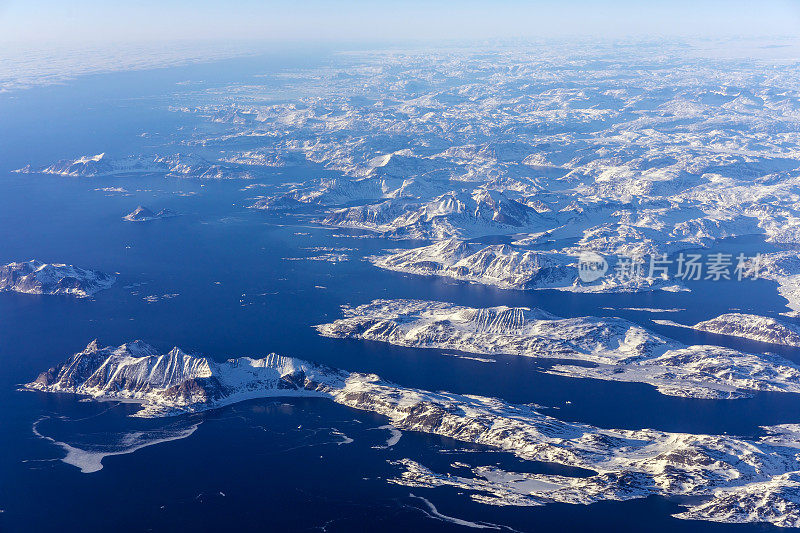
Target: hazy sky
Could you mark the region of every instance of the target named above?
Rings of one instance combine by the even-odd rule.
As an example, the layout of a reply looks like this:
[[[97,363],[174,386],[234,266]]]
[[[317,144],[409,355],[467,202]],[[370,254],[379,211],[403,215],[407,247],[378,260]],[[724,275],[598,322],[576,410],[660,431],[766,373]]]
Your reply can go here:
[[[293,2],[274,0],[230,0],[226,2],[175,0],[107,1],[87,0],[0,0],[0,40],[27,41],[87,41],[181,39],[259,39],[279,41],[376,41],[414,39],[462,39],[524,37],[528,38],[570,35],[602,35],[611,37],[651,35],[798,35],[800,31],[800,0],[712,0],[636,1],[622,0],[600,1],[578,0],[542,1],[489,0],[369,1],[362,0]]]

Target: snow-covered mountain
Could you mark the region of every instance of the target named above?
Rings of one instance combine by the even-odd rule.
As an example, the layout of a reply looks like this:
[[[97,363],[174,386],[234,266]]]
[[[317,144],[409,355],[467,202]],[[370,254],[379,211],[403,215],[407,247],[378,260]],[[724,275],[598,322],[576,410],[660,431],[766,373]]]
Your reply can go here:
[[[510,244],[489,245],[471,243],[456,239],[438,241],[433,244],[416,248],[395,251],[386,255],[373,256],[368,259],[376,266],[388,270],[424,276],[439,276],[506,289],[530,290],[549,289],[573,292],[631,292],[651,290],[681,290],[680,286],[670,279],[656,276],[649,277],[647,271],[634,276],[620,276],[611,270],[605,275],[593,281],[584,281],[580,279],[578,268],[580,249],[570,249],[568,253],[537,251]]]
[[[798,472],[796,443],[800,430],[798,424],[768,427],[760,439],[746,439],[723,435],[700,435],[649,430],[603,429],[581,423],[567,422],[542,414],[529,405],[514,405],[499,399],[406,388],[383,381],[376,375],[350,373],[273,354],[261,359],[239,358],[220,363],[173,348],[165,355],[138,340],[121,346],[100,348],[96,342],[25,386],[31,390],[81,394],[100,399],[137,400],[144,405],[138,416],[162,416],[205,410],[252,398],[301,395],[328,398],[343,405],[387,416],[395,428],[442,435],[511,452],[524,460],[547,462],[586,469],[594,473],[586,477],[543,474],[519,474],[492,467],[476,467],[473,478],[438,474],[409,459],[398,462],[402,474],[392,482],[416,486],[451,486],[467,492],[484,503],[504,505],[541,505],[554,502],[581,503],[642,498],[652,495],[673,496],[678,495],[707,496],[703,501],[685,504],[689,508],[679,518],[737,522],[768,522],[783,526],[800,526],[800,503],[796,489]],[[492,330],[495,319],[478,320]]]
[[[697,323],[692,328],[697,330],[724,335],[744,338],[769,343],[800,347],[800,326],[773,318],[750,314],[736,313],[726,313],[715,318]]]
[[[454,191],[448,192],[422,204],[399,200],[389,200],[376,204],[350,207],[331,211],[323,220],[323,224],[373,230],[392,238],[445,239],[453,237],[468,238],[515,233],[541,233],[553,227],[554,221],[529,206],[507,197],[501,192],[483,189],[476,189],[470,194]]]
[[[178,177],[208,179],[253,179],[254,170],[243,166],[209,161],[203,157],[192,154],[181,154],[147,157],[137,155],[112,159],[102,153],[94,156],[83,156],[74,160],[62,160],[44,167],[34,167],[28,165],[13,172],[25,174],[51,174],[72,177],[97,177],[136,174],[164,174],[169,177]]]
[[[33,168],[29,165],[14,171],[18,173],[31,173],[52,174],[73,177],[87,177],[106,176],[131,173],[155,173],[164,172],[164,167],[158,162],[137,156],[119,159],[112,159],[103,153],[92,156],[83,156],[74,160],[61,160],[45,167]]]
[[[81,297],[90,296],[99,291],[110,287],[116,280],[115,276],[98,271],[79,268],[71,265],[46,263],[36,260],[32,260],[25,262],[15,262],[0,267],[0,292],[9,291],[32,294],[45,294],[49,295],[66,294]]]
[[[539,250],[560,269],[561,258],[591,251],[610,256],[666,254],[690,248],[710,248],[726,238],[757,234],[784,251],[772,252],[766,275],[778,283],[791,308],[800,313],[800,270],[791,266],[800,237],[800,142],[794,135],[800,122],[795,68],[783,65],[779,73],[771,62],[754,61],[746,65],[717,58],[712,66],[686,56],[684,48],[667,46],[657,60],[645,53],[571,46],[531,47],[512,49],[415,50],[347,55],[323,67],[292,72],[293,98],[275,93],[272,84],[233,84],[225,94],[211,90],[176,96],[172,111],[193,116],[201,125],[154,149],[164,156],[137,155],[113,160],[101,153],[24,171],[93,176],[142,172],[213,179],[262,177],[281,165],[304,168],[293,183],[264,183],[263,197],[245,199],[253,208],[314,216],[322,224],[374,231],[385,237],[439,240],[503,235]],[[464,279],[497,286],[518,286],[514,254],[505,249],[509,272],[474,267]],[[553,68],[565,61],[599,61],[597,70]],[[614,56],[632,67],[623,77],[605,61]],[[622,290],[636,291],[654,288],[649,283],[625,284]],[[396,264],[397,270],[422,272],[413,266]],[[419,251],[419,263],[436,260]]]
[[[200,155],[190,153],[188,154],[175,154],[164,156],[156,156],[152,163],[164,169],[167,177],[188,178],[221,180],[226,179],[254,179],[258,173],[256,169],[242,165],[230,164],[220,160],[210,160]]]
[[[569,287],[576,283],[578,276],[574,258],[558,254],[549,254],[520,249],[507,245],[488,245],[472,244],[456,239],[448,239],[423,247],[399,251],[389,255],[371,258],[372,263],[380,268],[413,274],[442,276],[506,288],[525,289],[540,288]]]
[[[344,318],[316,327],[320,334],[331,337],[361,339],[419,348],[436,348],[483,354],[509,354],[541,358],[565,359],[593,363],[597,366],[582,366],[560,363],[550,371],[566,376],[647,383],[668,395],[699,398],[743,398],[757,391],[775,391],[800,393],[800,366],[777,356],[749,354],[722,347],[701,345],[688,346],[660,336],[624,319],[591,317],[559,318],[538,309],[501,307],[472,308],[439,302],[416,300],[376,300],[368,304],[344,309]]]
[[[377,202],[387,201],[398,210],[407,204],[411,206],[419,206],[420,202],[445,193],[452,189],[453,184],[447,181],[432,179],[411,174],[406,178],[368,176],[356,178],[327,178],[310,180],[300,184],[291,184],[281,187],[280,192],[270,195],[266,201],[256,201],[251,208],[270,210],[273,205],[302,207],[303,206],[318,206],[322,208],[335,208],[339,206],[347,206],[357,208],[365,208]],[[337,213],[348,210],[341,208],[328,211],[336,219]]]
[[[138,340],[116,347],[101,347],[94,341],[81,352],[74,355],[64,363],[43,373],[26,387],[51,392],[69,392],[101,398],[112,398],[141,401],[145,407],[139,416],[155,416],[208,409],[244,400],[251,397],[288,396],[293,394],[309,396],[324,392],[334,385],[341,384],[343,374],[315,365],[273,354],[263,359],[240,358],[221,363],[184,353],[177,347],[165,354],[160,354],[152,347]]]
[[[658,58],[633,50],[622,51],[566,45],[555,47],[527,46],[511,49],[412,50],[354,54],[324,67],[293,72],[294,93],[303,98],[278,97],[268,85],[241,84],[224,96],[213,90],[187,97],[173,108],[212,126],[182,139],[183,146],[202,148],[209,161],[256,170],[280,165],[309,166],[314,170],[298,182],[268,187],[263,198],[250,199],[254,208],[315,215],[322,224],[369,230],[386,237],[436,240],[503,235],[540,250],[569,256],[588,251],[612,256],[672,253],[690,248],[713,248],[723,239],[756,234],[788,251],[800,244],[800,143],[794,134],[800,121],[795,67],[756,60],[747,64],[719,57],[708,64],[685,54],[685,49],[666,44]],[[595,61],[596,70],[560,68],[567,61]],[[794,308],[798,307],[794,284],[778,282]],[[474,282],[499,284],[492,272],[470,274]],[[649,284],[627,285],[624,290],[649,290]],[[630,65],[625,77],[610,65]]]

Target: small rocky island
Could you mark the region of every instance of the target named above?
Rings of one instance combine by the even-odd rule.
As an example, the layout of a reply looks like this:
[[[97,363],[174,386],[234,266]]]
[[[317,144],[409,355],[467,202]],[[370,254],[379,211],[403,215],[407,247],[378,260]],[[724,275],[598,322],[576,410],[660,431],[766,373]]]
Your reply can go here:
[[[124,217],[123,218],[124,220],[132,222],[142,222],[178,216],[178,214],[169,209],[163,209],[155,213],[148,208],[140,205],[133,211]]]

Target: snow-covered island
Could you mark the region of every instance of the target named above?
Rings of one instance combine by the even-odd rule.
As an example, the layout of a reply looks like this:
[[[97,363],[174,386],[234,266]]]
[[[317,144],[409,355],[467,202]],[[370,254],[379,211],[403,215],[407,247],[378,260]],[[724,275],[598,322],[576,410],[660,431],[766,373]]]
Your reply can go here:
[[[727,313],[712,319],[695,324],[692,329],[718,334],[744,338],[769,343],[800,347],[800,326],[773,318],[750,314],[736,313]]]
[[[475,467],[473,477],[441,475],[409,459],[395,463],[402,471],[393,482],[414,486],[451,486],[467,492],[474,500],[493,505],[543,505],[553,502],[584,504],[606,500],[628,500],[653,496],[706,496],[705,500],[691,504],[678,518],[733,522],[768,522],[780,526],[800,526],[800,470],[796,457],[800,426],[790,424],[764,428],[764,436],[754,439],[650,430],[603,429],[585,424],[567,422],[542,414],[528,405],[513,405],[500,399],[411,389],[387,382],[372,374],[351,373],[275,354],[259,359],[243,357],[218,362],[174,348],[165,355],[139,340],[117,347],[100,347],[96,341],[25,386],[29,390],[79,394],[98,399],[136,400],[143,405],[137,416],[154,417],[201,411],[255,398],[303,396],[327,398],[346,406],[383,415],[398,429],[437,434],[510,452],[525,460],[548,462],[590,470],[589,477],[505,472],[499,468]]]
[[[118,158],[110,158],[104,153],[91,156],[83,156],[73,160],[61,160],[43,167],[34,167],[30,164],[14,171],[21,174],[48,174],[69,177],[101,177],[143,174],[163,174],[168,177],[211,179],[250,179],[254,177],[252,169],[220,162],[211,162],[200,156],[192,154],[175,154],[163,156],[150,156],[136,155]]]
[[[517,250],[508,245],[485,245],[469,243],[456,239],[448,239],[429,245],[371,258],[373,264],[384,269],[426,276],[435,275],[510,289],[525,289],[571,287],[577,283],[578,275],[575,258],[562,254],[552,254],[523,250]]]
[[[120,174],[127,174],[154,173],[159,172],[163,169],[155,162],[143,157],[134,157],[122,159],[111,159],[104,153],[93,155],[86,155],[73,160],[69,159],[61,160],[43,167],[35,167],[28,165],[13,172],[27,174],[33,173],[58,175],[68,177],[86,177],[109,176]]]
[[[37,260],[32,260],[25,262],[15,262],[0,266],[0,292],[9,291],[32,294],[58,295],[62,294],[80,297],[88,297],[113,285],[116,280],[116,276],[98,271],[84,269],[70,265],[44,263]]]
[[[771,354],[750,354],[718,346],[702,345],[686,345],[658,335],[625,319],[592,317],[560,318],[539,309],[501,307],[473,308],[438,302],[415,300],[376,300],[354,308],[344,307],[344,318],[316,327],[320,334],[328,337],[361,339],[419,348],[435,348],[481,354],[507,354],[541,358],[573,360],[595,364],[591,366],[557,363],[548,372],[574,377],[647,383],[666,395],[697,398],[744,398],[756,391],[800,393],[800,365]]]
[[[658,277],[640,277],[620,280],[617,276],[606,276],[593,283],[583,283],[579,277],[577,256],[565,253],[534,251],[508,244],[487,245],[467,242],[453,238],[416,248],[396,251],[387,255],[380,255],[369,258],[374,265],[383,269],[423,276],[438,276],[501,288],[522,290],[551,289],[572,292],[630,292],[654,290],[680,290],[681,286],[675,282]]]
[[[141,222],[174,217],[179,215],[170,209],[162,209],[157,212],[154,212],[148,208],[140,205],[135,210],[123,217],[124,220],[132,222]]]

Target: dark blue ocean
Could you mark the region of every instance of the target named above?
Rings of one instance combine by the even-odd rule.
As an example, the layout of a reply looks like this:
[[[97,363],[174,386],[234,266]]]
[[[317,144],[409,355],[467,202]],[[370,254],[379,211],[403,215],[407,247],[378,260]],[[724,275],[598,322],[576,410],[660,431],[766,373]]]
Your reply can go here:
[[[552,416],[601,426],[757,436],[759,426],[800,421],[800,396],[767,393],[739,401],[690,400],[663,396],[647,385],[580,380],[543,374],[541,363],[524,358],[499,356],[490,364],[448,356],[436,350],[415,350],[376,343],[320,338],[311,326],[340,317],[340,305],[365,303],[377,298],[424,298],[474,306],[507,305],[539,306],[560,316],[622,316],[685,342],[721,344],[754,351],[770,350],[800,362],[800,350],[732,340],[652,323],[653,317],[693,323],[734,309],[773,314],[785,305],[769,281],[698,283],[691,293],[580,295],[550,291],[518,292],[380,271],[362,259],[382,250],[419,244],[348,238],[343,231],[316,227],[309,220],[246,209],[257,190],[241,190],[251,182],[174,179],[155,177],[72,178],[11,173],[12,169],[105,152],[111,156],[148,151],[154,135],[169,138],[182,128],[195,128],[194,118],[168,111],[172,96],[189,80],[206,88],[255,79],[260,73],[326,62],[325,51],[282,53],[168,69],[87,76],[66,84],[0,95],[0,263],[38,259],[119,273],[116,285],[88,300],[0,292],[0,531],[432,531],[467,530],[431,511],[428,501],[444,516],[522,531],[567,530],[666,531],[778,531],[770,526],[734,526],[672,519],[681,501],[654,497],[639,501],[521,508],[477,504],[453,489],[413,489],[386,482],[401,472],[391,461],[409,457],[437,471],[459,473],[453,461],[502,466],[513,471],[564,472],[556,466],[521,462],[511,455],[426,434],[405,433],[395,445],[386,449],[386,419],[317,399],[251,401],[204,414],[164,420],[141,420],[128,417],[137,407],[126,404],[81,402],[79,398],[18,391],[17,387],[97,339],[105,346],[141,339],[165,351],[174,346],[220,360],[276,352],[353,371],[372,372],[404,386],[495,396],[514,402],[542,404]],[[89,474],[61,461],[67,446],[128,451],[132,440],[145,433],[172,435],[191,427],[191,435],[104,458],[102,470]],[[353,248],[349,262],[288,261],[283,258],[313,255],[307,248],[318,246]],[[141,224],[124,223],[120,218],[141,204],[156,210],[169,207],[183,216]],[[261,181],[272,183],[324,176],[320,169],[282,168],[269,171]],[[680,314],[621,311],[623,307],[687,309]],[[751,238],[723,245],[743,252],[761,245]],[[104,192],[108,187],[123,187],[129,194]]]

